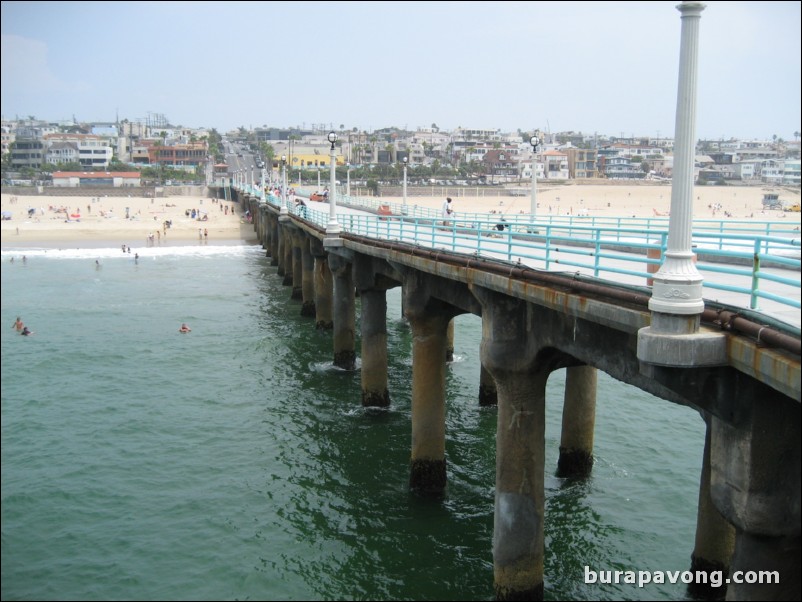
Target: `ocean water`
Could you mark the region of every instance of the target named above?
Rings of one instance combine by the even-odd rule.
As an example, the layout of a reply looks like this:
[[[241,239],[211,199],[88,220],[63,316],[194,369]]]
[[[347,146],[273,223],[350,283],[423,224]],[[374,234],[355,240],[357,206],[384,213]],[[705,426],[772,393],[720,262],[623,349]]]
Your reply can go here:
[[[116,248],[78,250],[4,249],[2,256],[2,600],[493,600],[492,540],[494,493],[496,410],[478,407],[480,319],[469,315],[456,318],[455,357],[447,375],[447,495],[438,501],[409,493],[411,333],[401,316],[400,290],[388,292],[391,408],[383,410],[361,408],[359,373],[332,369],[331,333],[315,330],[313,320],[303,317],[260,247],[231,245],[142,248],[138,260]],[[662,401],[600,373],[593,476],[580,482],[555,478],[565,373],[550,376],[547,407],[546,599],[685,599],[685,585],[583,584],[583,570],[686,570],[692,553],[704,427],[697,412]],[[18,314],[35,335],[22,338],[10,327]],[[183,321],[194,329],[188,335],[176,332]]]

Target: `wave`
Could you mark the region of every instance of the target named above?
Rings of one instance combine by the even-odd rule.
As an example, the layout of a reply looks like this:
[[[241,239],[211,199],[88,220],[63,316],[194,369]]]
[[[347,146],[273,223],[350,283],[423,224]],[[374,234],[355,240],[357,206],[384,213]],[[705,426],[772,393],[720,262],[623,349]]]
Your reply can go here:
[[[105,259],[134,259],[137,254],[139,259],[169,257],[202,257],[221,256],[240,257],[264,253],[263,249],[256,245],[241,245],[199,245],[142,247],[132,248],[130,252],[123,252],[120,247],[78,248],[43,248],[39,247],[7,249],[0,251],[0,257],[3,262],[37,259],[90,259],[94,260]]]

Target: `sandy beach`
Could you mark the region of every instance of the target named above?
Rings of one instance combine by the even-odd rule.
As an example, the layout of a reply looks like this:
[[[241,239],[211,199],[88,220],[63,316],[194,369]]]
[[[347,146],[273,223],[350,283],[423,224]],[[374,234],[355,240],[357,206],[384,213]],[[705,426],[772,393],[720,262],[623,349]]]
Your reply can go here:
[[[575,215],[633,217],[649,217],[669,214],[671,201],[671,186],[667,184],[661,185],[629,185],[625,184],[583,185],[569,184],[556,186],[545,183],[537,185],[538,215]],[[694,190],[694,219],[753,219],[762,221],[787,220],[791,223],[800,224],[800,213],[777,211],[763,211],[762,196],[769,191],[779,193],[781,199],[799,203],[800,194],[780,189],[756,186],[696,186]],[[450,194],[454,212],[481,213],[494,211],[503,214],[530,213],[530,194],[527,189],[524,196],[491,196],[495,189],[469,188],[464,196]],[[440,209],[445,198],[444,195],[426,197],[408,196],[408,204]],[[391,202],[402,202],[402,197],[381,197]]]
[[[179,196],[153,199],[128,197],[29,196],[2,194],[2,212],[10,212],[11,220],[2,220],[1,239],[3,248],[70,243],[82,246],[113,245],[148,246],[151,234],[156,245],[194,244],[201,240],[208,244],[256,243],[253,224],[246,222],[234,203],[206,198]],[[670,185],[551,185],[544,183],[538,187],[538,214],[643,217],[669,214],[672,191]],[[799,203],[799,193],[756,186],[707,186],[694,188],[694,219],[725,219],[782,220],[799,227],[800,213],[762,210],[762,195],[768,191],[779,192],[781,199]],[[452,187],[448,192],[456,213],[496,213],[508,215],[529,212],[530,196],[501,196],[496,188],[467,188],[454,195]],[[408,204],[440,209],[444,199],[434,188],[430,196],[408,196]],[[382,196],[381,200],[401,203],[401,197]],[[190,216],[193,209],[206,219],[202,221]],[[29,218],[29,208],[35,211]]]
[[[27,196],[2,194],[2,212],[11,212],[12,220],[2,220],[1,237],[3,248],[62,245],[69,243],[75,246],[126,245],[134,248],[155,245],[197,244],[201,240],[208,244],[256,243],[256,237],[253,225],[246,222],[234,203],[207,198],[179,196],[153,199],[130,197]],[[193,209],[197,212],[194,220],[191,214]],[[29,209],[34,209],[33,215],[29,217]]]

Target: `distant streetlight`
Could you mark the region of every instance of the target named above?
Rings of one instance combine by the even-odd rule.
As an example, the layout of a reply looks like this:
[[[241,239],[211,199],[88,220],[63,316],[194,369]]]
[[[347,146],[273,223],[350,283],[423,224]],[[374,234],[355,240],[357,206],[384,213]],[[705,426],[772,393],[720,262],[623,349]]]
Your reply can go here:
[[[534,134],[531,136],[530,141],[533,150],[532,161],[532,182],[530,208],[530,215],[535,216],[537,212],[537,161],[536,157],[538,148],[541,143],[541,134],[539,130],[536,130]]]
[[[350,171],[351,167],[350,163],[347,163],[347,179],[346,196],[350,196]]]
[[[315,165],[317,172],[317,179],[318,181],[317,186],[317,190],[320,191],[321,184],[320,173],[320,166],[318,160],[315,160]]]
[[[335,165],[336,161],[335,150],[335,144],[337,140],[336,132],[332,131],[328,134],[327,138],[331,145],[330,152],[330,179],[329,202],[329,219],[324,240],[324,247],[342,246],[342,241],[340,238],[340,227],[337,221],[336,214],[336,182]]]
[[[288,216],[287,202],[286,177],[287,158],[286,155],[281,155],[281,165],[282,169],[281,174],[281,199],[280,216]]]
[[[263,166],[261,169],[261,198],[263,202],[267,202],[267,178],[266,169],[263,162]]]
[[[408,212],[407,205],[407,172],[408,158],[406,155],[403,159],[403,207],[402,212],[405,216]]]

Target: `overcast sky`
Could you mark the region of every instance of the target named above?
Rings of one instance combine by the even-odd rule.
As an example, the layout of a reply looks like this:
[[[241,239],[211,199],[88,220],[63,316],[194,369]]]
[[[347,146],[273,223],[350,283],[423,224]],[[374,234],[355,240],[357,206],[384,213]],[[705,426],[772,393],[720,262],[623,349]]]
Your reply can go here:
[[[163,113],[173,125],[215,128],[222,132],[238,127],[327,125],[370,130],[386,127],[497,128],[506,131],[541,129],[554,132],[570,130],[619,136],[674,136],[681,21],[676,1],[600,2],[25,2],[2,1],[2,117],[90,121],[136,120]],[[800,2],[709,2],[701,17],[696,135],[702,138],[770,138],[774,135],[790,140],[800,128],[800,58],[802,54]]]

